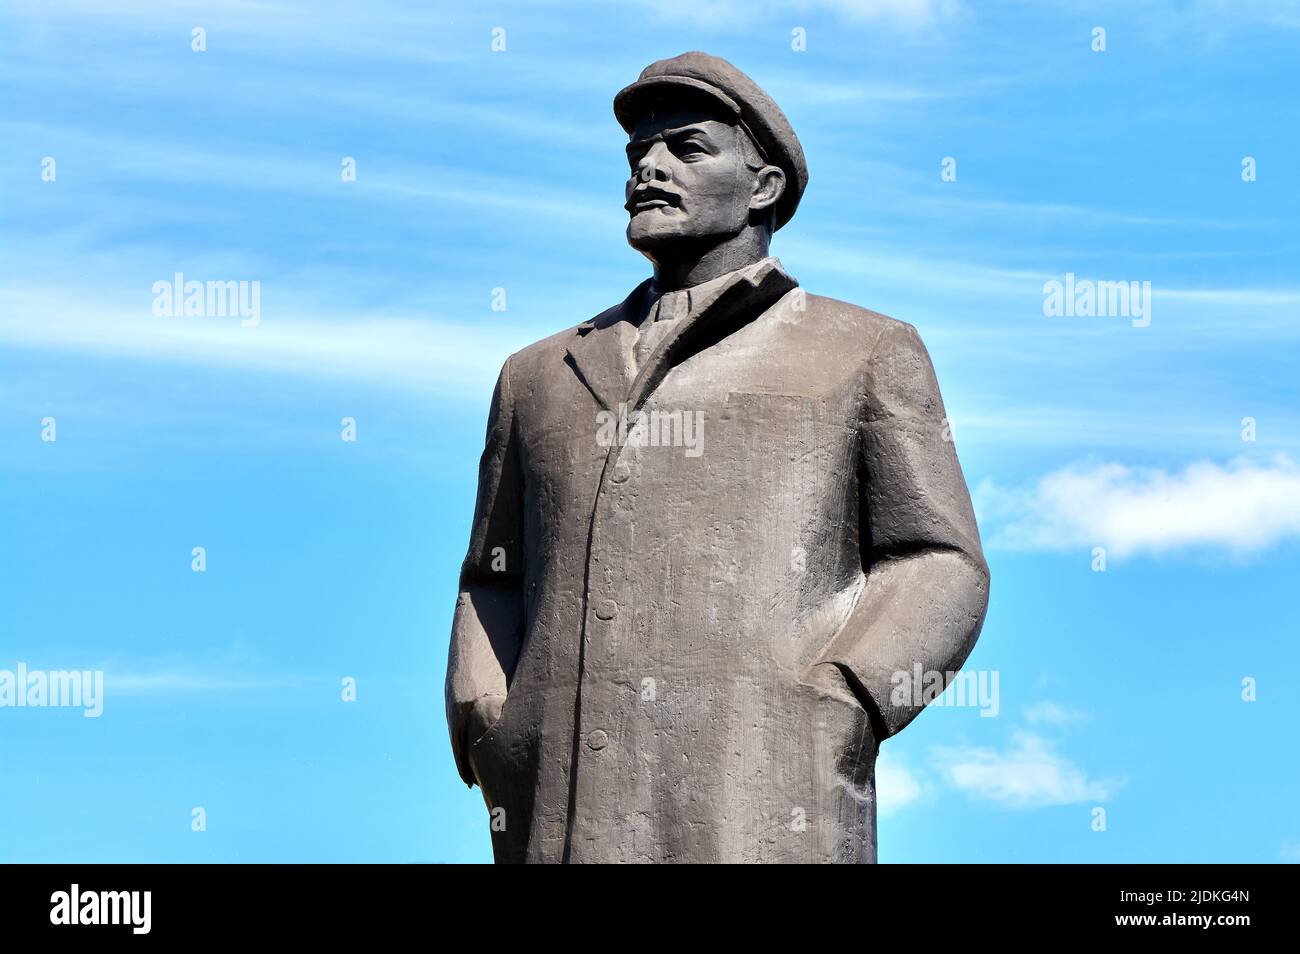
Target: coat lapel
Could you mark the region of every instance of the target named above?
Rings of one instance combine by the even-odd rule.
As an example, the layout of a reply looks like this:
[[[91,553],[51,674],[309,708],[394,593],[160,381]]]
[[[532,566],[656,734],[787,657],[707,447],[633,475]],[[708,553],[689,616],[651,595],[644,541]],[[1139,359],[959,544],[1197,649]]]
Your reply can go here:
[[[719,285],[705,292],[705,301],[693,305],[689,314],[676,322],[677,327],[665,337],[640,370],[628,393],[627,401],[629,413],[636,411],[661,382],[671,368],[722,340],[762,313],[798,284],[775,258],[767,258],[748,267],[740,269],[721,279]]]
[[[628,360],[652,281],[642,282],[621,304],[578,326],[576,339],[567,347],[567,362],[605,410],[616,411],[621,402],[634,412],[662,381],[672,367],[721,340],[763,312],[798,284],[775,258],[768,258],[719,279],[716,287],[699,286],[704,302],[693,306],[689,314],[675,322],[676,326],[660,343],[633,380]]]
[[[567,347],[567,362],[605,410],[616,411],[618,404],[625,401],[632,382],[631,370],[627,359],[637,332],[637,326],[651,279],[637,286],[622,303],[577,327],[577,336]]]

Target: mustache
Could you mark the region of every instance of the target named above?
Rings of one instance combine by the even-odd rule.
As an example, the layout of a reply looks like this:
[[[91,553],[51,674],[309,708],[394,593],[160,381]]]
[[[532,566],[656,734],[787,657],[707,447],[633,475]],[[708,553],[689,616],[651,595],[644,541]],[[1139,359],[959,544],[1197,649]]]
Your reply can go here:
[[[641,184],[630,190],[624,208],[631,213],[639,203],[660,200],[673,207],[680,207],[682,199],[681,195],[654,185],[646,184]]]

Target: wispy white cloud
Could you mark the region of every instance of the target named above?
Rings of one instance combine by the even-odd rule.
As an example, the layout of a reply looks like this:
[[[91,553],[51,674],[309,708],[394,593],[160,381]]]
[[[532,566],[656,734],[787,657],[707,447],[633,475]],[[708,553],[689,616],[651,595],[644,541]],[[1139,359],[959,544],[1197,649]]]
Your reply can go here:
[[[656,18],[714,26],[742,24],[757,16],[778,12],[793,14],[827,13],[851,22],[869,22],[912,30],[934,25],[957,16],[963,11],[963,4],[957,0],[786,0],[779,2],[772,0],[642,0]]]
[[[901,757],[894,755],[888,747],[881,749],[876,765],[876,788],[878,813],[882,816],[889,816],[914,803],[921,799],[925,791],[925,787],[919,777],[911,771]]]
[[[818,106],[851,105],[855,107],[853,118],[861,120],[868,116],[857,110],[866,105],[911,105],[926,101],[965,98],[1008,85],[1012,81],[1005,77],[989,77],[959,87],[935,86],[925,87],[889,79],[866,79],[856,76],[837,78],[822,78],[803,72],[785,72],[775,69],[764,70],[764,83],[783,106],[795,113],[803,106]],[[862,167],[869,166],[860,154],[855,156]]]
[[[863,20],[885,20],[910,25],[920,25],[953,18],[962,12],[963,4],[957,0],[796,0],[793,6],[811,9],[824,9],[847,18]]]
[[[883,249],[864,249],[859,245],[823,240],[793,237],[780,239],[775,251],[785,257],[788,253],[791,261],[804,260],[815,264],[818,269],[889,284],[920,285],[945,291],[1001,296],[1035,294],[1040,292],[1043,281],[1050,276],[1045,272],[988,266],[954,260],[945,260]]]
[[[1300,29],[1300,2],[1296,0],[1273,0],[1269,2],[1253,4],[1242,4],[1229,0],[1194,0],[1190,3],[1174,1],[1160,5],[1156,9],[1166,10],[1166,23],[1175,24],[1190,21],[1201,28],[1221,32],[1237,28],[1262,27],[1268,29]]]
[[[432,5],[351,4],[337,0],[322,0],[309,6],[236,0],[214,4],[196,0],[136,0],[108,5],[91,0],[69,0],[55,5],[35,0],[15,0],[5,6],[11,29],[17,24],[33,32],[25,38],[33,48],[57,38],[57,29],[111,31],[155,40],[170,33],[183,48],[189,48],[191,28],[202,26],[208,33],[209,49],[241,53],[261,52],[288,59],[297,53],[314,59],[323,49],[348,58],[371,57],[388,63],[396,59],[427,64],[454,62],[465,57],[451,45],[420,40],[445,34],[445,20]]]
[[[194,671],[161,670],[142,672],[120,671],[105,671],[106,693],[139,695],[137,694],[180,692],[230,692],[283,689],[303,685],[312,680],[299,676],[254,677]]]
[[[1031,725],[1044,725],[1059,727],[1077,724],[1086,720],[1086,714],[1080,711],[1060,704],[1051,700],[1042,700],[1030,705],[1025,712],[1025,719]]]
[[[418,202],[439,210],[449,204],[481,211],[506,213],[513,224],[570,220],[594,224],[617,236],[627,224],[620,188],[612,188],[608,197],[593,189],[548,184],[539,190],[535,175],[526,171],[516,175],[494,175],[467,168],[437,167],[411,162],[370,163],[362,156],[356,184],[341,185],[338,156],[325,157],[309,150],[267,149],[254,154],[233,150],[200,148],[175,140],[160,139],[146,142],[128,136],[91,134],[34,123],[13,122],[3,125],[5,135],[97,157],[84,173],[86,183],[101,186],[139,177],[141,169],[147,169],[149,181],[228,187],[234,189],[337,198],[350,187],[364,193],[367,200],[383,200],[405,209]]]
[[[1292,310],[1290,317],[1295,318],[1294,309],[1300,305],[1300,289],[1280,288],[1223,288],[1185,289],[1171,288],[1154,290],[1155,297],[1176,301],[1234,307],[1262,307],[1289,306]]]
[[[239,635],[227,645],[198,651],[140,655],[117,652],[108,657],[86,654],[84,648],[63,653],[60,667],[103,671],[106,696],[113,696],[185,693],[264,692],[332,683],[333,678],[283,671],[267,660],[245,636]],[[65,663],[70,657],[81,660],[71,667]]]
[[[1242,457],[1223,465],[1208,461],[1194,462],[1178,472],[1116,463],[1078,463],[1050,473],[1027,488],[1009,490],[986,480],[976,488],[976,508],[991,530],[990,546],[1021,550],[1071,550],[1104,547],[1109,555],[1121,557],[1138,553],[1161,553],[1184,548],[1207,547],[1243,554],[1262,550],[1300,535],[1300,467],[1281,453],[1266,463]]]
[[[935,750],[935,759],[946,782],[959,791],[978,799],[993,802],[1010,808],[1023,809],[1106,801],[1114,797],[1124,783],[1120,778],[1097,779],[1056,750],[1053,742],[1033,732],[1018,729],[1013,735],[1010,746],[1005,749],[982,747],[940,747]]]
[[[414,391],[480,395],[491,384],[507,355],[528,343],[532,336],[524,328],[505,325],[486,334],[483,328],[442,321],[364,314],[345,320],[324,320],[301,316],[273,316],[263,304],[261,324],[242,328],[238,318],[154,317],[145,299],[138,311],[102,307],[88,300],[65,300],[43,296],[8,296],[0,325],[0,340],[11,346],[79,352],[113,357],[311,376],[344,378]]]
[[[1114,448],[1116,452],[1148,452],[1154,447],[1194,450],[1223,439],[1224,429],[1212,421],[1189,423],[1179,408],[1166,408],[1158,417],[1154,411],[1141,418],[1135,417],[1124,399],[1127,395],[1116,395],[1116,400],[1108,406],[1095,405],[1086,409],[1047,405],[1040,407],[1013,406],[949,416],[959,449],[965,449],[967,442],[1005,445],[1068,448]],[[978,339],[961,328],[926,331],[926,341],[935,352],[942,353],[944,348],[972,350],[980,346]],[[1023,362],[1042,367],[1059,352],[1048,355],[1027,354]],[[1293,447],[1300,440],[1278,435],[1275,444]],[[992,342],[982,345],[984,351],[990,351],[996,346]],[[1004,348],[1014,347],[1014,342],[1007,341]],[[995,342],[1010,335],[994,337]]]
[[[813,262],[818,270],[846,275],[881,286],[920,286],[935,291],[1035,303],[1035,310],[1027,316],[1032,321],[1050,322],[1036,311],[1043,298],[1043,284],[1049,280],[1062,280],[1065,272],[1036,268],[1015,268],[981,263],[972,257],[963,259],[919,250],[915,253],[901,252],[885,244],[866,248],[861,241],[833,241],[797,236],[779,238],[774,250],[793,261]],[[1300,303],[1300,288],[1260,287],[1186,289],[1153,283],[1152,295],[1156,301],[1212,308],[1210,321],[1184,321],[1179,329],[1240,335],[1242,323],[1223,308],[1265,309],[1294,332],[1300,325],[1295,319]],[[1079,215],[1094,214],[1104,219],[1111,214],[1103,210],[1075,209]],[[1082,329],[1098,325],[1082,320],[1067,327]],[[1186,228],[1195,223],[1170,220],[1165,224]],[[1162,311],[1156,320],[1167,323],[1171,314]],[[1017,322],[1016,333],[1024,335],[1024,319]],[[1016,203],[995,203],[1009,212]],[[1067,328],[1061,321],[1051,320],[1052,327]]]
[[[1049,700],[1042,700],[1026,708],[1023,719],[1033,728],[1014,727],[1006,746],[984,745],[933,746],[920,770],[913,769],[886,746],[881,751],[876,768],[878,807],[882,816],[896,813],[920,802],[932,800],[942,789],[1015,810],[1030,810],[1059,805],[1106,801],[1114,797],[1126,783],[1122,777],[1096,778],[1059,750],[1058,743],[1042,734],[1038,727],[1060,729],[1086,721],[1087,714]]]

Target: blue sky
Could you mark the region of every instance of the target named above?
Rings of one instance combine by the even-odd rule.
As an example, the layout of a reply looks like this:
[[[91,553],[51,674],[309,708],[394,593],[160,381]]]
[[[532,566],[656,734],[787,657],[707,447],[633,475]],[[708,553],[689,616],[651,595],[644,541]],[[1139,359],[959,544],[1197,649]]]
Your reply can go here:
[[[805,287],[914,323],[932,351],[993,570],[992,608],[969,667],[999,676],[997,717],[973,707],[934,708],[882,749],[881,861],[1300,861],[1296,585],[1300,569],[1300,240],[1297,174],[1300,7],[1294,3],[702,2],[621,3],[368,4],[10,3],[3,12],[0,285],[0,668],[104,670],[103,716],[66,709],[0,708],[0,861],[482,861],[491,858],[481,799],[456,779],[441,711],[446,646],[491,383],[508,353],[618,302],[648,271],[623,240],[624,141],[609,102],[651,60],[698,48],[726,57],[755,77],[787,111],[809,157],[811,181],[800,211],[772,248]],[[1044,283],[1066,277],[1152,283],[1151,322],[1044,315]],[[180,271],[187,279],[260,282],[260,319],[155,316],[153,284]],[[206,548],[206,572],[191,571],[193,547]],[[342,679],[356,679],[356,702],[340,700]],[[206,831],[191,831],[192,808],[206,810]],[[356,441],[340,439],[343,417],[356,420]]]

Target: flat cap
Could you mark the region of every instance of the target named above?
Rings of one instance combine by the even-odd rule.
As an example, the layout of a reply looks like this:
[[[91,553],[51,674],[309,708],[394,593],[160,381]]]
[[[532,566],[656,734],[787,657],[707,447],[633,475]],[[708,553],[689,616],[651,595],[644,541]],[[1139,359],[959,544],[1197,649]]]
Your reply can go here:
[[[712,100],[744,127],[769,162],[786,172],[786,188],[775,207],[775,228],[779,229],[793,216],[807,184],[808,172],[803,150],[788,119],[774,101],[748,76],[726,60],[701,52],[688,52],[675,57],[655,62],[642,71],[637,81],[621,90],[614,98],[614,112],[621,126],[630,134],[638,118],[674,88],[691,90]]]

